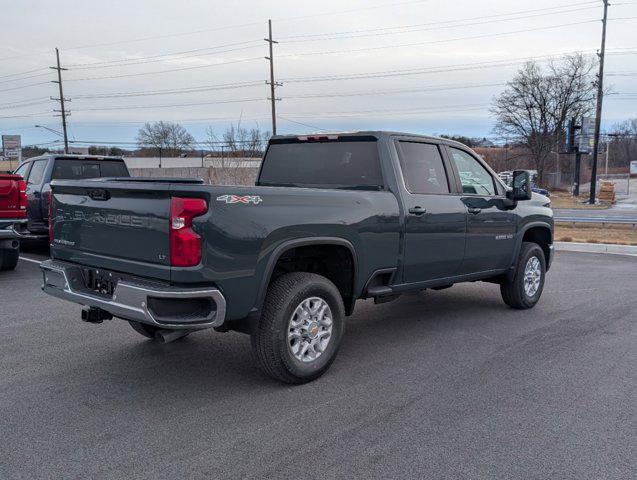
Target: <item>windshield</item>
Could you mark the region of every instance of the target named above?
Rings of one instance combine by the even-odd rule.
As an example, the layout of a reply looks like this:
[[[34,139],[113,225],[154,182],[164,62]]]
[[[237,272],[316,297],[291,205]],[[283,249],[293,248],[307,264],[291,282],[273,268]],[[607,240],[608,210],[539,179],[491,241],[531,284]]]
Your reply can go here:
[[[264,159],[258,185],[275,185],[334,188],[359,188],[380,189],[383,185],[382,176],[376,139],[367,139],[367,137],[342,137],[337,141],[315,142],[289,141],[285,140],[280,142],[274,141],[269,147]]]

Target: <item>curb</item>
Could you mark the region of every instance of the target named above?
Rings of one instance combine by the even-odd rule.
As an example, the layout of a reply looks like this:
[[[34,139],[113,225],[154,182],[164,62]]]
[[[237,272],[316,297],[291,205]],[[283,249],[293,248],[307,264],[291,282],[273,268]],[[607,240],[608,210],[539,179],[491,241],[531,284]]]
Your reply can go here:
[[[597,253],[616,254],[637,256],[637,246],[628,245],[608,244],[587,243],[567,242],[555,242],[554,244],[556,251],[568,251],[592,253]]]

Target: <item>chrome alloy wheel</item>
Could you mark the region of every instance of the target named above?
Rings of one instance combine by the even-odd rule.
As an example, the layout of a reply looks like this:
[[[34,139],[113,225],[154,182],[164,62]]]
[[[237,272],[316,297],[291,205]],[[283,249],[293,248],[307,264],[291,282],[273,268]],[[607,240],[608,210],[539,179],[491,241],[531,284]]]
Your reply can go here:
[[[540,262],[538,258],[533,256],[529,258],[526,264],[524,272],[524,288],[525,292],[528,297],[533,297],[537,292],[540,286],[542,274],[541,266]]]
[[[297,307],[290,318],[288,326],[288,346],[291,352],[297,360],[304,362],[310,362],[316,360],[326,349],[331,339],[333,322],[330,308],[326,301],[318,297],[311,297],[302,301]]]

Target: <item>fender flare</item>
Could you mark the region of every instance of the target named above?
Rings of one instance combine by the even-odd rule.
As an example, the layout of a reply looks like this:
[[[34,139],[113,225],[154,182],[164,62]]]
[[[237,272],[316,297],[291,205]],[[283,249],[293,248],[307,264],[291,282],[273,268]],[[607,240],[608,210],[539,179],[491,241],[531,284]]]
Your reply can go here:
[[[273,250],[269,257],[262,277],[254,307],[251,312],[251,316],[259,314],[262,308],[270,281],[276,264],[283,254],[290,249],[303,246],[314,245],[334,245],[347,247],[352,256],[354,271],[352,290],[352,306],[347,310],[352,310],[356,297],[354,290],[358,273],[358,258],[354,246],[350,241],[340,237],[303,237],[284,241]]]
[[[517,235],[516,242],[514,248],[513,255],[511,260],[509,269],[506,276],[512,279],[515,274],[516,261],[519,255],[523,239],[526,232],[532,228],[540,227],[548,230],[551,234],[552,239],[553,226],[549,223],[544,221],[534,221],[526,224],[520,229]]]

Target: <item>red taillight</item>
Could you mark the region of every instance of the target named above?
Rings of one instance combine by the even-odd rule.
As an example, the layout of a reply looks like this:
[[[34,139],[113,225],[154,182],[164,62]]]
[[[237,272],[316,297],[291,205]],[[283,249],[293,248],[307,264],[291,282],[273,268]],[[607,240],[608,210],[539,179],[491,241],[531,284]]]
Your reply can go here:
[[[188,267],[198,265],[201,260],[201,238],[192,229],[192,221],[195,217],[200,216],[206,213],[208,209],[206,201],[198,198],[190,198],[172,197],[171,201],[169,230],[170,232],[170,262],[172,266]]]
[[[27,205],[28,199],[26,191],[26,182],[22,179],[19,183],[19,210],[22,214],[22,218],[26,218],[27,212]]]

